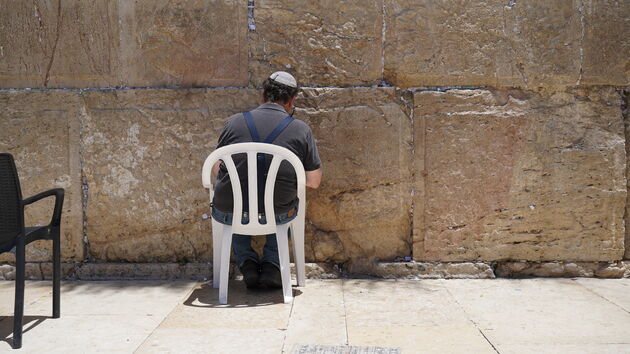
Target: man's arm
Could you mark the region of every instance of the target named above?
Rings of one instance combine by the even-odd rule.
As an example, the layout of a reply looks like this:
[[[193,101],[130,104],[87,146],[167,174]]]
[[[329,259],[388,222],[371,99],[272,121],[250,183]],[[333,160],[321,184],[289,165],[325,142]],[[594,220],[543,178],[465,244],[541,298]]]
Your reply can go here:
[[[218,160],[213,166],[211,172],[211,182],[214,186],[216,183],[216,179],[218,175],[220,167],[221,161],[222,160]]]
[[[318,188],[321,182],[322,174],[322,169],[321,168],[311,171],[306,171],[306,186],[314,189]]]

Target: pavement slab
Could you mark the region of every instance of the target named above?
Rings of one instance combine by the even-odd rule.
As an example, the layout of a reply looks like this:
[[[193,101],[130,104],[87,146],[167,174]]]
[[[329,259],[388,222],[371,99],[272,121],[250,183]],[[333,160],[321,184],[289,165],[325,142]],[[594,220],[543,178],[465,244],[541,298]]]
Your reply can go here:
[[[459,281],[455,280],[444,282],[445,286],[465,312],[496,348],[500,352],[528,352],[530,348],[541,346],[548,349],[554,346],[558,348],[586,345],[590,345],[596,352],[599,344],[604,348],[610,344],[619,345],[625,348],[620,352],[630,352],[630,314],[616,305],[596,294],[599,289],[589,290],[576,281],[569,279],[498,279],[490,282],[481,282],[474,280]],[[624,296],[621,290],[617,296]]]
[[[346,316],[343,288],[343,282],[338,280],[331,280],[313,281],[308,279],[302,295],[295,297],[293,307],[289,321],[284,345],[285,351],[301,346],[325,345],[330,346],[342,346],[348,344]]]
[[[434,353],[460,353],[466,351],[478,353],[494,353],[493,348],[461,310],[445,288],[444,281],[438,280],[417,281],[413,280],[346,280],[344,284],[344,294],[347,311],[349,345],[399,347],[403,353],[413,352]],[[457,341],[452,338],[452,333],[457,333]]]
[[[48,281],[25,281],[25,309],[37,301],[42,300],[48,296],[52,299],[52,282]],[[0,320],[4,316],[12,316],[14,309],[15,283],[14,281],[0,281],[0,294],[2,294],[2,299],[9,299],[12,301],[0,301]],[[37,315],[52,315],[52,302],[49,302],[46,310],[41,313]],[[33,315],[36,314],[32,311],[24,314],[29,314]]]
[[[62,282],[61,291],[62,295],[61,304],[62,314],[87,316],[92,315],[137,315],[166,316],[184,296],[188,294],[191,288],[197,282],[184,281],[73,281],[71,282]],[[38,313],[44,312],[44,308],[52,307],[52,288],[51,291],[30,306],[29,309]]]
[[[585,278],[577,278],[577,282],[596,294],[622,308],[626,311],[630,313],[630,279],[607,279]]]
[[[62,318],[50,318],[51,281],[27,281],[23,349],[11,352],[14,286],[12,281],[0,281],[0,352],[57,353],[111,352],[120,353],[292,353],[308,350],[318,353],[366,353],[383,351],[407,353],[630,353],[630,314],[628,310],[630,279],[532,279],[436,280],[333,279],[329,280],[308,279],[304,287],[293,287],[294,303],[284,304],[281,290],[265,291],[247,290],[241,280],[234,280],[229,283],[228,305],[218,304],[218,289],[214,289],[211,282],[159,281],[82,281],[62,282]]]

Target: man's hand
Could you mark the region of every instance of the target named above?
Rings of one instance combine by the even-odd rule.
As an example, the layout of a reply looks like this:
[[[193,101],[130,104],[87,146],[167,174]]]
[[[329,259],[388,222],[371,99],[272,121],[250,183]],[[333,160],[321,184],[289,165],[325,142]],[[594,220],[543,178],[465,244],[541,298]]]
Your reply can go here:
[[[310,171],[306,171],[306,186],[314,189],[318,188],[321,182],[322,174],[322,170],[321,168],[316,170]]]

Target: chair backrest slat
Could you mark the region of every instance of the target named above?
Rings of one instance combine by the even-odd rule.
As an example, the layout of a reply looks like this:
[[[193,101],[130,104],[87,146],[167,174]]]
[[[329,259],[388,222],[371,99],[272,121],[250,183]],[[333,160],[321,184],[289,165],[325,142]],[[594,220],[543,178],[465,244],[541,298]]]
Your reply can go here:
[[[8,243],[14,240],[17,235],[23,230],[23,218],[21,205],[22,196],[17,171],[12,155],[7,153],[0,153],[0,246]]]
[[[283,159],[277,155],[273,157],[273,158],[268,171],[267,179],[265,189],[265,214],[268,220],[275,220],[275,212],[273,202],[274,193],[276,177],[279,170],[280,164]]]
[[[257,215],[259,211],[258,208],[258,179],[257,175],[258,171],[257,160],[257,153],[253,151],[247,152],[248,186],[248,197],[249,211],[250,215]]]
[[[233,224],[237,225],[242,223],[242,216],[243,208],[241,187],[240,180],[238,177],[238,172],[233,160],[233,155],[227,155],[220,158],[226,165],[230,179],[232,187],[234,202],[234,207]]]
[[[281,162],[286,161],[291,164],[296,173],[298,185],[297,195],[299,200],[298,213],[305,213],[304,201],[305,197],[305,173],[302,163],[294,153],[283,147],[271,144],[261,143],[238,143],[219,148],[209,155],[204,164],[202,171],[202,180],[204,187],[209,188],[211,201],[213,196],[211,180],[211,170],[216,161],[222,160],[226,165],[232,186],[234,204],[232,226],[234,233],[253,235],[269,234],[276,232],[276,225],[273,201],[274,187]],[[257,158],[258,153],[272,155],[265,186],[264,212],[267,224],[261,224],[258,219],[258,199]],[[240,179],[233,159],[233,155],[247,153],[248,192],[249,210],[249,221],[246,225],[242,223],[243,204]]]

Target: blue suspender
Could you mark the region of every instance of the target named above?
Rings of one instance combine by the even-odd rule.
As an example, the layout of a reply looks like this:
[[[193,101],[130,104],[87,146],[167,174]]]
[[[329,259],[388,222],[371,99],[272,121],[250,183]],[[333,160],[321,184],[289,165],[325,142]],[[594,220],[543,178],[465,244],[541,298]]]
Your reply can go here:
[[[283,121],[280,122],[264,141],[261,140],[256,127],[254,123],[253,118],[250,112],[244,112],[243,114],[244,116],[253,141],[254,142],[272,143],[282,132],[294,119],[293,117],[289,116],[285,117]]]
[[[253,143],[254,142],[261,142],[260,138],[254,123],[253,118],[250,112],[244,112],[243,114],[247,125],[251,135]]]
[[[268,171],[268,167],[266,164],[266,159],[264,154],[258,154],[257,158],[258,184],[258,190],[259,210],[264,210],[263,203],[264,205],[264,187],[265,181]],[[267,143],[271,144],[287,127],[295,118],[288,116],[282,120],[266,138],[262,142]],[[259,135],[250,112],[243,112],[244,117],[252,138],[252,142],[261,142]],[[245,190],[243,194],[244,204],[244,208],[249,211],[249,207],[247,193]]]
[[[284,120],[280,122],[264,141],[264,143],[268,143],[271,144],[286,128],[294,119],[294,118],[290,116],[286,116]],[[254,128],[255,130],[255,125]]]

